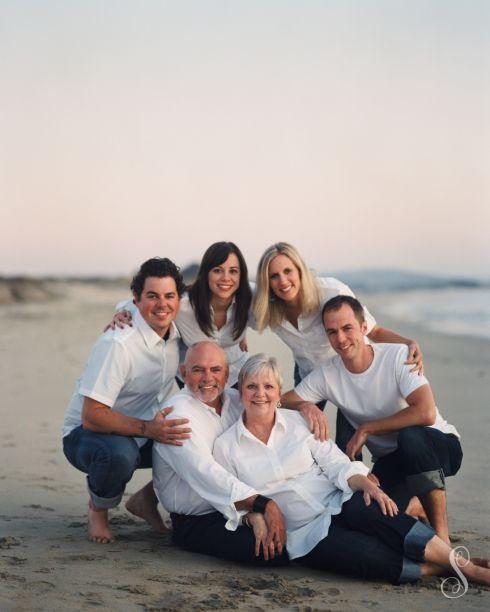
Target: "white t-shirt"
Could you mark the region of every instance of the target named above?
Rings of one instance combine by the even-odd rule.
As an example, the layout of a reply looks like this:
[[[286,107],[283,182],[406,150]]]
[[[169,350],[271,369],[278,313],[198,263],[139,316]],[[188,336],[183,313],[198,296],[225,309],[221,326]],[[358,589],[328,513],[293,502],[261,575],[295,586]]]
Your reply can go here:
[[[258,493],[253,488],[241,482],[213,459],[212,451],[216,438],[237,421],[242,409],[236,389],[226,389],[223,393],[223,403],[221,415],[192,395],[186,386],[180,392],[169,399],[168,404],[173,406],[174,410],[167,418],[187,418],[192,432],[190,439],[185,440],[183,446],[169,445],[155,442],[153,446],[153,483],[156,494],[161,504],[170,512],[188,515],[202,515],[218,510],[228,519],[226,528],[235,530],[244,511],[237,511],[233,503],[247,498]]]
[[[184,293],[181,297],[179,311],[175,321],[184,344],[188,347],[200,341],[213,341],[224,350],[229,367],[229,377],[227,383],[228,388],[238,382],[238,373],[250,355],[240,349],[239,344],[246,334],[246,328],[235,341],[234,336],[235,313],[236,307],[234,299],[227,310],[225,323],[219,330],[215,325],[211,307],[211,335],[207,336],[201,329],[197,321],[196,316],[189,299],[188,293]],[[116,309],[119,310],[123,308],[130,311],[134,317],[137,308],[133,301],[129,300],[117,304]]]
[[[172,322],[168,341],[163,340],[147,323],[136,308],[132,327],[127,326],[123,329],[108,330],[96,341],[82,375],[77,381],[76,388],[67,408],[62,432],[64,437],[81,424],[81,415],[84,397],[89,397],[108,406],[112,409],[126,415],[145,420],[151,420],[166,398],[174,389],[174,380],[179,361],[179,333]],[[140,447],[146,442],[145,438],[134,437]]]
[[[324,363],[336,353],[331,346],[325,331],[321,314],[322,308],[327,301],[338,295],[347,295],[356,297],[349,286],[332,277],[317,277],[316,281],[320,291],[320,305],[318,310],[307,316],[301,314],[298,318],[298,330],[285,318],[279,325],[271,328],[287,345],[292,351],[299,368],[300,377],[304,378],[315,368]],[[369,333],[377,323],[370,313],[365,306],[364,311]]]
[[[425,377],[410,371],[413,365],[404,365],[408,355],[407,345],[375,343],[371,345],[374,352],[373,361],[367,370],[359,374],[349,372],[344,365],[341,358],[337,355],[311,373],[295,388],[295,392],[305,401],[317,402],[326,399],[331,401],[340,409],[351,425],[357,429],[363,423],[388,417],[408,406],[405,398],[418,388],[429,383]],[[397,450],[397,432],[384,435],[369,436],[367,446],[374,457],[378,458]],[[459,437],[458,431],[444,420],[436,407],[436,420],[432,427],[446,433],[450,433]]]
[[[354,494],[346,481],[355,474],[367,475],[369,469],[360,462],[351,462],[331,440],[324,442],[316,441],[299,412],[281,409],[276,412],[276,420],[266,445],[245,428],[241,417],[238,422],[215,441],[213,455],[227,470],[262,494],[275,500],[284,516],[287,532],[287,551],[291,559],[303,556],[312,550],[328,533],[332,515],[339,514],[343,503]]]

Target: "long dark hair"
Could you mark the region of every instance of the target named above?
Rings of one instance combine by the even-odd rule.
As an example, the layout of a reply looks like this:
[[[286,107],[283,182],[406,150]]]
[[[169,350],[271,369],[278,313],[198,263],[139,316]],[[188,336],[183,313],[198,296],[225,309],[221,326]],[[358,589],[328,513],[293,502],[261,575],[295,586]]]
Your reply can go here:
[[[209,288],[208,275],[211,269],[224,263],[230,254],[234,253],[238,259],[240,270],[240,280],[238,288],[234,296],[235,300],[235,316],[233,330],[233,339],[237,340],[246,328],[252,299],[252,295],[248,279],[248,272],[244,257],[238,247],[232,242],[221,241],[212,244],[203,255],[196,279],[188,290],[189,299],[200,328],[208,337],[212,335],[212,325],[210,308],[211,292]]]

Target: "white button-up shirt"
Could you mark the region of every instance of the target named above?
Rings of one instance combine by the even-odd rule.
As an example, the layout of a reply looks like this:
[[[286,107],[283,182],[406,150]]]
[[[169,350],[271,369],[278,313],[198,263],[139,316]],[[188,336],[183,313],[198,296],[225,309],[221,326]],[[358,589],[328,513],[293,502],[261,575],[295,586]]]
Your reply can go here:
[[[237,421],[242,409],[239,400],[239,393],[233,389],[228,389],[223,392],[223,406],[220,416],[215,410],[199,400],[186,387],[166,403],[174,408],[167,418],[189,418],[188,426],[192,429],[191,438],[184,441],[183,446],[176,446],[158,443],[153,444],[153,482],[156,494],[161,504],[170,512],[187,515],[202,515],[218,510],[228,519],[227,529],[235,530],[245,511],[237,511],[233,503],[257,494],[255,489],[242,482],[219,464],[211,454],[216,438]]]
[[[229,368],[229,376],[226,387],[232,387],[238,380],[238,373],[250,355],[240,349],[239,344],[246,334],[246,327],[238,339],[234,340],[234,331],[236,306],[234,298],[227,311],[225,324],[219,329],[215,326],[213,315],[213,310],[211,306],[211,335],[206,335],[200,328],[187,293],[181,296],[179,311],[175,321],[184,343],[188,347],[200,341],[213,341],[224,350]],[[126,309],[133,314],[138,310],[134,303],[130,300],[117,303],[116,310]]]
[[[233,386],[238,380],[238,374],[241,368],[248,358],[248,353],[241,350],[238,343],[246,336],[246,327],[240,336],[235,340],[233,336],[234,332],[236,303],[234,299],[228,308],[224,325],[219,329],[215,326],[213,315],[213,310],[210,306],[211,316],[211,335],[207,336],[201,329],[198,323],[187,293],[182,296],[176,323],[184,342],[188,347],[197,342],[208,340],[212,341],[219,345],[225,352],[229,368],[229,375],[227,386]]]
[[[287,548],[290,559],[303,556],[312,550],[320,540],[327,536],[332,516],[341,512],[342,504],[354,494],[346,481],[355,474],[366,475],[369,470],[363,463],[350,461],[331,440],[324,442],[316,441],[299,412],[281,409],[276,412],[276,420],[266,445],[246,429],[241,418],[215,442],[214,455],[218,462],[238,478],[263,494],[274,499],[283,513],[287,530]]]
[[[300,314],[298,318],[298,328],[294,327],[286,318],[279,325],[271,328],[287,345],[292,351],[299,368],[300,377],[303,378],[315,368],[324,363],[331,357],[336,354],[332,348],[325,331],[321,314],[322,308],[327,301],[338,295],[347,295],[356,297],[349,286],[332,277],[317,277],[316,281],[320,292],[320,305],[317,311],[307,316]],[[377,323],[374,318],[364,306],[365,319],[368,325],[368,334]]]
[[[84,397],[89,397],[125,415],[145,420],[151,420],[164,401],[174,389],[174,380],[179,361],[179,334],[173,322],[170,328],[168,340],[161,338],[146,322],[137,308],[134,314],[133,326],[122,329],[109,330],[99,337],[92,350],[82,376],[78,379],[75,391],[68,405],[63,426],[63,436],[67,435],[75,428],[81,425],[81,415]],[[141,447],[147,439],[136,437],[136,441]]]

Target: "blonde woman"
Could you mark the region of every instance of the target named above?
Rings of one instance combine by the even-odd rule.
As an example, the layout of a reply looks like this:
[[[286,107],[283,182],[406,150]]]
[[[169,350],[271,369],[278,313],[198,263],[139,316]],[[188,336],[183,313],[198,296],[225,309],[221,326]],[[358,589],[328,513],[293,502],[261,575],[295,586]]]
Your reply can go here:
[[[272,498],[283,514],[287,532],[286,548],[290,559],[296,559],[314,568],[371,579],[384,579],[396,584],[414,581],[425,575],[445,575],[451,567],[451,548],[435,534],[434,530],[407,514],[399,513],[396,503],[366,477],[368,470],[362,463],[352,461],[330,440],[324,441],[316,440],[297,411],[278,409],[281,392],[281,378],[275,359],[259,354],[248,359],[239,375],[239,391],[244,410],[242,417],[215,441],[213,453],[216,460],[244,483],[261,492],[261,509],[250,516],[256,540],[256,554],[272,559],[282,546],[267,538],[265,522],[260,515]],[[459,567],[468,580],[490,586],[490,572],[488,559],[470,559]]]
[[[256,327],[261,333],[267,326],[286,343],[293,353],[295,364],[295,386],[313,370],[335,355],[324,330],[321,314],[324,304],[330,299],[341,294],[356,297],[349,286],[332,277],[317,277],[310,271],[295,246],[285,242],[278,242],[266,249],[259,262],[256,281],[256,289],[252,307]],[[423,375],[423,359],[421,349],[416,341],[402,336],[391,330],[379,326],[368,310],[364,307],[366,321],[368,325],[368,339],[374,342],[395,343],[406,344],[409,348],[407,363],[413,364],[413,369]],[[337,443],[343,451],[353,432],[351,426],[339,412],[337,418]]]

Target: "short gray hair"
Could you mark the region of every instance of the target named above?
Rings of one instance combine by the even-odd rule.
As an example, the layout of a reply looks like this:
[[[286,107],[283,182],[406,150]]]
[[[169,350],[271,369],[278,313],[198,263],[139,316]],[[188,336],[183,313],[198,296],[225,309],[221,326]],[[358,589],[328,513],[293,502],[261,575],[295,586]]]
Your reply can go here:
[[[249,377],[266,371],[272,373],[279,387],[282,388],[283,379],[279,368],[276,359],[263,353],[259,353],[250,357],[241,368],[238,378],[238,388],[241,393],[244,381]]]

